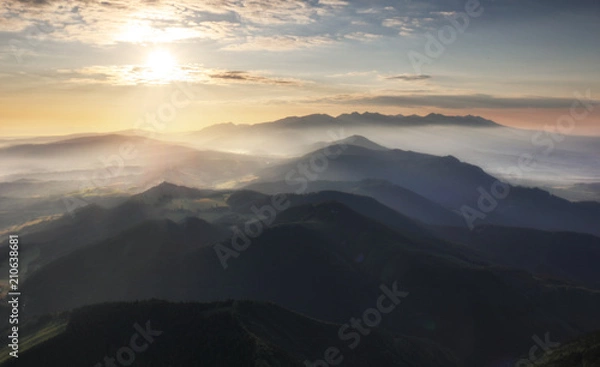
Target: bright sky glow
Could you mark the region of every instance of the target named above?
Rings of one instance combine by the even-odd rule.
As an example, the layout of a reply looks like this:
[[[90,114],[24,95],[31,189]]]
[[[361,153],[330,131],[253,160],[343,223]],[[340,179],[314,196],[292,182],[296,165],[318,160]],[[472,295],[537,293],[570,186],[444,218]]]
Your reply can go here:
[[[507,125],[542,128],[568,111],[578,92],[600,101],[600,3],[596,0],[561,1],[557,0],[464,0],[373,0],[303,0],[123,1],[6,0],[0,8],[0,135],[27,135],[33,129],[42,134],[95,130],[115,130],[130,128],[147,109],[165,102],[176,83],[185,83],[196,91],[197,98],[167,130],[187,130],[227,121],[251,123],[310,113],[339,114],[356,110],[396,114],[477,114]],[[600,135],[600,106],[578,124],[575,133]]]

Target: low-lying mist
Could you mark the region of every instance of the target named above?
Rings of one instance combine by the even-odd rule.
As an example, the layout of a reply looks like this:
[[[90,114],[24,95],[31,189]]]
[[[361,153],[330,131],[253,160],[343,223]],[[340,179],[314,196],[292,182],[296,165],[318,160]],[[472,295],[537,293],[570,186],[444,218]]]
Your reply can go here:
[[[110,134],[95,134],[61,137],[3,140],[0,149],[0,197],[12,200],[11,205],[18,205],[13,200],[59,201],[65,197],[83,197],[89,202],[141,192],[164,181],[190,187],[223,189],[238,188],[271,179],[264,175],[265,170],[353,136],[362,136],[385,148],[424,153],[439,156],[454,156],[460,160],[480,167],[489,174],[514,185],[542,188],[564,198],[575,201],[600,200],[600,138],[562,135],[508,128],[476,117],[448,117],[433,115],[424,118],[425,124],[407,123],[397,124],[397,117],[365,114],[334,118],[326,115],[314,115],[255,125],[222,124],[189,133],[159,134],[140,131],[129,131]],[[43,205],[44,210],[32,210],[49,216],[56,212]],[[40,216],[33,215],[23,220],[34,220]]]

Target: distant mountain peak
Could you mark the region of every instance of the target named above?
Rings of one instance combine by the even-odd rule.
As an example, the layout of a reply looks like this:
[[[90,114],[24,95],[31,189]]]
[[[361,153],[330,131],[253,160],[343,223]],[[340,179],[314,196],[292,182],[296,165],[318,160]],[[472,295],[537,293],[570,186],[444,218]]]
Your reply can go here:
[[[367,138],[361,135],[353,135],[349,137],[335,142],[335,144],[353,145],[373,150],[390,150],[383,146],[378,144]]]
[[[346,138],[339,140],[331,142],[321,142],[311,145],[311,150],[318,150],[333,146],[335,145],[352,146],[363,148],[371,150],[382,151],[386,151],[390,149],[378,144],[363,136],[355,134]]]
[[[374,121],[379,121],[383,120],[386,121],[394,118],[397,116],[385,115],[375,112],[368,112],[360,113],[355,111],[349,114],[342,114],[336,117],[336,120],[341,121],[347,120],[349,119],[353,121],[367,120]]]
[[[275,125],[295,127],[298,126],[314,126],[325,125],[328,123],[336,122],[334,121],[337,119],[327,114],[309,114],[311,115],[285,117],[285,118],[271,122],[261,123],[252,126],[270,126]]]
[[[162,190],[167,189],[175,189],[182,188],[185,186],[180,186],[169,182],[165,180],[164,180],[153,188]]]
[[[151,187],[143,192],[142,194],[144,194],[152,192],[164,192],[178,189],[183,188],[183,186],[179,186],[175,184],[169,182],[165,180],[164,180],[159,183]]]
[[[179,197],[191,197],[202,196],[203,192],[197,189],[184,186],[180,186],[166,181],[164,181],[159,184],[135,196],[146,201],[152,201],[151,198],[157,200],[164,196]]]

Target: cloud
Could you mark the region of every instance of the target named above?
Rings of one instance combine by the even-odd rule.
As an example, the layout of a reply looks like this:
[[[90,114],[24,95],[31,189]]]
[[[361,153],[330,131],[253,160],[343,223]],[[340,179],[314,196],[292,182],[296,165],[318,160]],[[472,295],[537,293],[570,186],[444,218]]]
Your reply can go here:
[[[48,75],[49,79],[59,84],[83,85],[96,84],[119,86],[146,85],[159,85],[180,82],[195,84],[217,84],[221,85],[232,84],[255,84],[285,86],[299,86],[307,83],[297,79],[290,78],[272,77],[258,72],[214,69],[194,64],[189,64],[175,67],[167,73],[161,71],[157,72],[145,65],[126,65],[92,66],[76,69],[60,69],[53,75]]]
[[[6,0],[0,10],[0,31],[22,33],[29,28],[43,27],[49,31],[42,32],[47,39],[55,41],[80,42],[96,45],[109,45],[119,43],[158,43],[175,42],[199,39],[209,39],[219,41],[229,50],[263,49],[270,50],[286,50],[311,47],[331,43],[332,33],[340,40],[368,41],[390,34],[390,29],[396,29],[400,35],[412,34],[426,28],[432,19],[428,7],[415,3],[407,2],[386,4],[385,1],[375,6],[364,7],[364,2],[356,0],[210,0],[203,1],[187,0],[130,0],[87,0],[74,2],[59,0]],[[40,35],[20,34],[24,36],[36,38]],[[274,39],[273,46],[267,43],[268,38]],[[340,22],[347,23],[347,27],[339,28]],[[307,34],[307,25],[311,25],[311,34]],[[392,16],[402,11],[403,17]]]
[[[412,81],[416,81],[429,79],[433,78],[429,75],[423,74],[400,74],[402,75],[390,76],[384,77],[385,80],[393,80]]]
[[[18,32],[22,31],[27,28],[30,24],[30,22],[22,19],[16,16],[4,16],[0,18],[0,32]]]
[[[212,79],[221,80],[227,82],[236,82],[256,84],[286,85],[300,85],[304,83],[296,79],[292,79],[276,78],[267,77],[243,71],[220,71],[207,75]]]
[[[344,33],[348,34],[347,39],[355,39],[361,35],[389,36],[391,31],[396,31],[394,35],[408,36],[434,29],[446,23],[445,16],[464,10],[464,2],[451,2],[439,0],[415,1],[379,0],[375,1],[353,0],[193,0],[89,0],[77,1],[55,0],[5,0],[0,8],[0,31],[15,33],[24,32],[27,28],[47,26],[53,30],[47,34],[51,40],[66,41],[77,41],[99,45],[127,42],[141,43],[172,42],[200,38],[224,40],[227,45],[236,37],[241,44],[249,36],[258,39],[275,35],[289,34],[307,38],[306,29],[308,25],[321,36],[328,34],[337,34],[340,24],[347,23]],[[497,17],[525,18],[529,14],[546,15],[564,12],[580,11],[589,14],[598,14],[597,0],[577,0],[566,3],[558,0],[524,0],[520,2],[485,2],[486,12]],[[360,27],[368,27],[367,33]]]
[[[404,36],[408,36],[413,35],[419,33],[423,33],[427,31],[435,28],[434,23],[435,19],[430,16],[404,16],[402,17],[397,17],[384,19],[382,22],[382,26],[385,27],[395,29],[399,31],[399,35]]]
[[[381,35],[371,33],[363,32],[354,32],[343,35],[344,38],[356,41],[365,42],[372,41],[378,39],[382,37]]]
[[[204,1],[182,0],[168,1],[126,0],[109,0],[105,1],[89,0],[74,3],[56,0],[6,0],[0,8],[0,31],[19,33],[30,27],[46,25],[53,29],[47,34],[52,40],[65,41],[77,41],[101,45],[123,42],[143,43],[170,42],[199,38],[224,39],[260,33],[273,26],[300,25],[315,23],[342,10],[348,3],[340,0],[309,1],[297,0],[212,0]]]
[[[366,105],[395,106],[402,107],[423,107],[449,109],[519,109],[526,108],[549,109],[570,108],[574,102],[574,98],[529,97],[531,96],[517,97],[501,97],[483,94],[447,95],[417,94],[409,94],[407,95],[340,95],[308,101],[311,102],[341,104]],[[596,100],[589,102],[595,105],[600,105],[600,101]]]
[[[357,77],[364,77],[374,75],[372,74],[377,74],[377,70],[370,70],[368,71],[354,71],[329,75],[328,76],[328,77],[333,78],[338,78]]]
[[[223,48],[224,50],[233,51],[285,51],[324,46],[334,43],[336,41],[330,36],[309,36],[305,37],[289,35],[283,36],[268,36],[248,37],[240,43],[231,44]]]

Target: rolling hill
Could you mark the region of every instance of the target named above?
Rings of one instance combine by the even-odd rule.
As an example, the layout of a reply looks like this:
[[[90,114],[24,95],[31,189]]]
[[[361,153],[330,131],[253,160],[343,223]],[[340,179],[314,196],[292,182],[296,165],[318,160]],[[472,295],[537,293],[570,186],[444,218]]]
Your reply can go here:
[[[510,268],[497,267],[483,261],[476,261],[469,250],[440,243],[420,242],[335,202],[328,201],[293,206],[278,215],[274,224],[250,240],[248,247],[229,260],[225,270],[209,241],[203,241],[205,223],[199,222],[193,230],[185,222],[159,221],[145,222],[115,237],[76,251],[44,267],[27,280],[23,287],[27,300],[29,316],[70,309],[84,305],[108,301],[132,301],[140,299],[159,298],[177,301],[196,301],[209,302],[230,299],[249,299],[274,302],[284,307],[319,319],[341,323],[370,307],[378,295],[380,285],[397,283],[410,294],[399,311],[386,316],[385,329],[391,332],[429,339],[451,350],[464,366],[479,366],[506,355],[516,356],[530,344],[529,335],[540,329],[551,330],[553,335],[563,340],[600,328],[595,315],[600,303],[600,293],[557,281],[550,282]],[[224,241],[222,245],[232,247],[232,241]]]
[[[286,184],[295,192],[303,192],[307,190],[310,181],[339,181],[384,180],[413,192],[464,217],[464,225],[492,224],[506,226],[527,227],[545,230],[581,232],[600,235],[597,219],[600,215],[600,203],[588,202],[574,203],[552,195],[540,189],[511,186],[503,183],[476,166],[462,162],[451,156],[442,157],[401,150],[374,150],[352,145],[333,144],[328,147],[320,149],[296,159],[267,168],[257,174],[258,178],[252,185],[285,180]],[[332,151],[338,152],[335,157],[325,160],[327,164],[324,169],[315,165],[315,157],[329,157]]]
[[[138,351],[134,357],[136,365],[160,367],[203,365],[210,366],[301,367],[306,366],[304,362],[321,359],[328,348],[337,348],[336,360],[341,359],[344,365],[359,367],[376,364],[385,367],[427,366],[432,367],[454,367],[458,365],[450,352],[430,342],[377,330],[361,341],[358,347],[351,349],[336,336],[341,325],[321,322],[284,309],[272,304],[243,301],[229,301],[209,304],[189,303],[169,303],[161,301],[144,301],[146,302],[104,304],[82,308],[54,318],[48,318],[37,325],[37,332],[41,333],[51,327],[55,319],[68,320],[64,331],[47,340],[32,345],[26,350],[22,351],[18,360],[5,361],[1,366],[59,366],[67,359],[72,366],[90,366],[104,363],[104,358],[119,358],[118,354],[121,347],[130,345],[132,335],[140,335],[135,345],[148,346],[142,351]]]

